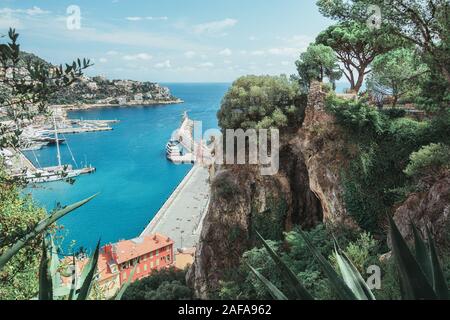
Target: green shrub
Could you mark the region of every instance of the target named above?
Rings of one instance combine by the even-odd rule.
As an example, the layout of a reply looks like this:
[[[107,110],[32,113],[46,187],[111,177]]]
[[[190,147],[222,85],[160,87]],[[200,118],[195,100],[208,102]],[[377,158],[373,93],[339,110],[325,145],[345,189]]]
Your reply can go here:
[[[335,115],[339,123],[345,128],[349,129],[352,133],[360,135],[379,136],[384,132],[385,126],[384,118],[383,117],[378,110],[366,104],[359,100],[353,101],[355,100],[341,99],[336,97],[336,96],[332,94],[327,96],[326,104],[327,110]]]
[[[170,268],[168,269],[162,269],[158,271],[155,271],[148,277],[133,283],[128,287],[121,300],[187,300],[193,298],[193,293],[191,289],[187,287],[185,279],[186,275],[186,271]]]
[[[264,248],[256,247],[243,254],[241,263],[239,267],[228,274],[221,283],[221,287],[219,291],[218,297],[222,299],[271,299],[270,295],[267,291],[262,283],[252,274],[248,272],[247,263],[251,265],[272,282],[278,286],[283,286],[283,277],[277,269],[273,260],[268,257],[267,251]],[[286,241],[285,245],[278,241],[267,241],[281,255],[283,260],[297,275],[312,294],[320,299],[334,299],[336,296],[329,287],[328,281],[320,270],[319,266],[307,246],[303,239],[297,231],[292,231],[286,235]],[[338,227],[319,225],[307,232],[312,241],[318,248],[323,255],[328,256],[332,253],[334,246],[332,240],[334,235],[345,247],[352,241],[357,241],[357,235],[354,230],[343,227]]]
[[[266,239],[281,241],[284,237],[283,233],[285,228],[285,223],[288,209],[286,201],[283,199],[278,199],[272,196],[268,196],[267,200],[267,204],[268,210],[261,212],[253,210],[252,217],[252,231],[258,230]]]
[[[436,175],[442,170],[448,170],[450,166],[450,147],[441,143],[437,144],[433,143],[421,148],[419,151],[418,151],[411,154],[410,158],[410,162],[406,168],[405,171],[406,174],[411,177],[423,177],[431,175]]]
[[[349,243],[347,247],[343,251],[352,262],[361,274],[365,274],[368,266],[378,263],[377,254],[378,254],[379,246],[378,241],[374,239],[371,233],[363,232],[356,241]],[[337,271],[338,267],[335,255],[334,254],[329,257]]]
[[[32,201],[30,196],[21,197],[19,189],[13,186],[7,185],[0,182],[0,255],[6,252],[7,249],[46,216],[45,210],[37,207]],[[38,237],[17,253],[0,272],[0,300],[24,300],[33,298],[38,290],[38,280],[37,276],[41,254],[41,237]],[[0,168],[0,176],[3,175]]]
[[[300,94],[298,83],[290,80],[285,76],[246,76],[238,79],[233,84],[222,100],[221,108],[218,113],[219,126],[223,129],[248,129],[252,128],[256,129],[260,128],[264,129],[275,128],[298,127],[302,118],[306,104],[306,96]]]

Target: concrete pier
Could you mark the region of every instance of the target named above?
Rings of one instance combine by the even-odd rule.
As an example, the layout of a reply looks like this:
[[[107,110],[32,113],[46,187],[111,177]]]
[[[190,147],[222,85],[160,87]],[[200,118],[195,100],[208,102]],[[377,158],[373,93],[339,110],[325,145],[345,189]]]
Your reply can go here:
[[[199,240],[203,218],[207,210],[209,203],[210,191],[209,180],[209,173],[207,169],[200,165],[195,165],[154,217],[150,223],[141,234],[141,236],[150,235],[156,233],[160,233],[173,239],[175,243],[174,249],[195,247]]]

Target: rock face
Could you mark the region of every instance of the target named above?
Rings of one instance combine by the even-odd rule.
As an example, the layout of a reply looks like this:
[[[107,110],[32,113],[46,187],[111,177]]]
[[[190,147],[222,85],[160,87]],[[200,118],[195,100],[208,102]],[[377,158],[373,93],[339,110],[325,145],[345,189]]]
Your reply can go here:
[[[280,172],[273,176],[261,176],[257,167],[245,166],[228,167],[218,173],[212,185],[212,193],[210,206],[205,218],[201,236],[194,263],[187,275],[188,282],[194,289],[198,297],[204,299],[211,298],[219,287],[219,282],[227,271],[239,265],[240,258],[244,252],[254,245],[254,230],[271,235],[271,239],[276,239],[276,234],[271,233],[271,225],[288,232],[294,224],[307,228],[312,227],[323,221],[347,221],[339,178],[340,170],[345,163],[345,158],[341,152],[343,144],[341,132],[334,124],[334,118],[324,111],[325,94],[319,84],[313,84],[309,97],[303,126],[297,133],[283,136],[280,146]]]
[[[347,143],[344,139],[345,135],[341,129],[335,122],[335,118],[325,111],[325,98],[326,94],[322,89],[320,83],[314,82],[311,86],[310,92],[308,96],[308,104],[305,113],[305,118],[296,138],[296,143],[299,147],[304,157],[309,177],[309,187],[320,200],[323,212],[324,220],[335,223],[344,223],[353,224],[347,214],[343,198],[343,189],[340,180],[340,173],[342,169],[346,167],[349,159],[343,152],[344,147]]]
[[[450,171],[434,183],[427,191],[411,194],[408,198],[395,212],[394,219],[400,231],[407,241],[413,242],[413,234],[410,225],[412,220],[424,236],[426,234],[426,226],[430,225],[432,229],[434,238],[438,245],[442,247],[446,245],[448,230],[450,210]]]
[[[258,167],[246,166],[234,166],[218,172],[212,185],[212,194],[211,203],[205,218],[194,264],[189,271],[187,276],[189,285],[194,288],[198,297],[204,299],[210,298],[219,287],[219,282],[226,271],[238,265],[242,254],[247,250],[255,245],[255,230],[275,240],[277,236],[281,239],[282,235],[278,230],[290,230],[293,224],[301,223],[305,226],[311,226],[322,220],[322,212],[320,203],[313,193],[307,188],[307,172],[302,158],[295,154],[289,145],[282,152],[281,162],[284,166],[283,170],[273,176],[261,176]]]

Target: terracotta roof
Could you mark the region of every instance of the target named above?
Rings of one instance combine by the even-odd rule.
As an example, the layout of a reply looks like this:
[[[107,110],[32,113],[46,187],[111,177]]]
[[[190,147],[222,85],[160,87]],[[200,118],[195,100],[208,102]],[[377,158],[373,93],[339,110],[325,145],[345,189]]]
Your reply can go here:
[[[137,238],[130,240],[124,240],[112,245],[117,257],[116,263],[120,264],[134,258],[144,255],[172,244],[174,244],[174,241],[167,237],[160,234],[154,234],[154,235]],[[112,262],[109,254],[102,249],[100,252],[98,262],[97,269],[99,273],[99,280],[101,281],[106,280],[117,275],[117,273],[111,273],[108,264]],[[84,267],[85,267],[89,260],[88,258],[76,258],[76,266],[77,274],[80,275]],[[61,280],[64,285],[70,285],[72,278],[70,277],[65,277],[61,276]],[[64,264],[69,265],[72,263],[72,257],[67,257],[62,260]]]
[[[108,257],[105,253],[101,252],[99,255],[98,263],[97,265],[97,269],[99,273],[99,280],[102,281],[108,279],[117,275],[116,273],[111,273],[108,266]]]
[[[113,250],[116,256],[116,260],[117,264],[119,264],[144,255],[172,244],[175,242],[167,237],[160,234],[156,234],[137,238],[131,240],[127,240],[121,241],[113,245]]]

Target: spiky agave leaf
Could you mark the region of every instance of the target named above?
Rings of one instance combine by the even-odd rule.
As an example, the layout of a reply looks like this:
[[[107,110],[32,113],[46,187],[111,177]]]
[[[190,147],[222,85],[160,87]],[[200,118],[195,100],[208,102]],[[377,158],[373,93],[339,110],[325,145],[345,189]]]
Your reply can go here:
[[[432,280],[433,288],[437,295],[438,299],[445,300],[449,300],[449,295],[447,283],[443,272],[440,264],[436,248],[433,236],[429,228],[427,226],[427,233],[428,241],[430,256],[432,276]]]
[[[418,263],[411,252],[406,242],[397,227],[391,216],[388,216],[390,227],[390,232],[393,254],[399,271],[399,275],[402,286],[404,296],[403,298],[407,300],[433,300],[438,298],[430,284],[429,284],[425,275]]]
[[[53,280],[51,274],[51,263],[52,257],[51,252],[49,249],[49,243],[44,236],[42,243],[42,255],[39,268],[39,300],[53,300]]]
[[[256,231],[257,236],[259,237],[275,264],[279,269],[282,276],[292,292],[295,294],[295,299],[306,300],[312,300],[314,299],[309,292],[305,289],[303,285],[295,274],[278,255],[270,246],[264,238]]]
[[[115,300],[121,300],[123,295],[130,285],[131,283],[131,281],[134,276],[135,272],[137,268],[137,264],[133,269],[129,276],[127,281],[120,289],[115,298]]]
[[[262,275],[248,263],[246,261],[246,263],[248,267],[257,278],[261,281],[268,291],[272,297],[276,300],[288,300],[288,298],[272,283],[266,278]]]
[[[432,280],[432,276],[431,263],[430,254],[426,244],[420,235],[419,231],[415,225],[411,223],[411,227],[413,232],[414,238],[415,256],[418,263],[430,284]]]
[[[327,259],[322,255],[312,243],[307,235],[301,230],[299,230],[299,233],[314,256],[317,260],[328,279],[331,285],[335,290],[339,297],[343,300],[357,300],[357,297],[347,285],[345,282],[334,269]]]
[[[76,276],[72,278],[71,287],[68,298],[68,300],[74,300],[76,295],[77,286],[76,271],[76,258],[74,254],[72,257],[72,266],[74,271],[73,272],[72,276]]]
[[[84,267],[80,277],[80,282],[82,283],[81,287],[77,296],[77,300],[87,300],[91,289],[93,284],[94,278],[97,272],[97,266],[99,254],[100,246],[100,239],[97,244],[96,248],[94,252],[90,258],[88,264]]]
[[[369,288],[366,283],[357,269],[351,261],[347,256],[339,247],[335,240],[335,256],[340,270],[345,283],[351,290],[358,300],[376,300],[372,292]]]
[[[58,220],[64,216],[82,206],[98,195],[95,195],[84,200],[68,206],[50,215],[37,224],[35,228],[30,232],[25,235],[8,249],[7,249],[5,253],[0,256],[0,271],[8,262],[8,261],[30,241],[37,236],[43,232],[51,225]]]

